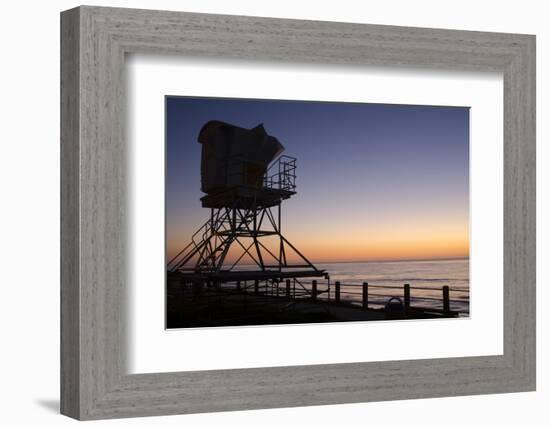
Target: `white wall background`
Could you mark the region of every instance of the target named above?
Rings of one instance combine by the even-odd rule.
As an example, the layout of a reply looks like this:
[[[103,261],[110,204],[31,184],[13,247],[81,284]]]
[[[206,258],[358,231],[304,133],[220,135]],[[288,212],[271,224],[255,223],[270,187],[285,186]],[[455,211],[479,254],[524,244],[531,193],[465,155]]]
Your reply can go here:
[[[2,61],[0,65],[0,194],[2,202],[0,210],[0,318],[1,331],[0,418],[3,425],[67,425],[74,421],[58,415],[59,353],[59,16],[59,11],[76,6],[78,2],[57,0],[48,2],[5,2],[2,6]],[[550,215],[550,203],[547,183],[550,177],[549,169],[542,167],[550,160],[548,144],[549,126],[543,120],[550,115],[548,80],[550,73],[550,30],[545,2],[532,0],[514,1],[493,1],[465,0],[449,2],[421,0],[407,1],[362,2],[350,0],[332,2],[285,0],[262,1],[244,0],[132,1],[95,1],[99,5],[309,19],[491,31],[529,33],[537,35],[538,75],[538,261],[538,392],[374,403],[137,419],[117,420],[105,422],[116,426],[175,425],[201,426],[226,425],[253,426],[314,424],[318,426],[332,426],[336,424],[407,425],[411,427],[444,424],[449,427],[483,423],[505,427],[535,422],[543,426],[550,418],[546,407],[550,399],[550,373],[547,362],[550,339],[547,326],[549,315],[542,302],[550,297],[546,284],[550,279],[550,270],[544,265],[549,256],[548,223],[543,220]]]

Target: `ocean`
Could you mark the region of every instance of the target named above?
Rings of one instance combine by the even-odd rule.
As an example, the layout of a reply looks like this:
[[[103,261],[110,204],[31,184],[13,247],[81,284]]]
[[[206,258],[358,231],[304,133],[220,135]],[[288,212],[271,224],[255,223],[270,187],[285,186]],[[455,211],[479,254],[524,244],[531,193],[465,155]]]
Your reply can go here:
[[[403,297],[403,284],[409,284],[411,288],[411,305],[442,308],[442,287],[446,285],[450,288],[451,309],[459,312],[461,316],[467,316],[469,312],[469,259],[457,259],[455,260],[397,261],[371,262],[319,263],[315,263],[316,267],[327,271],[330,275],[331,288],[335,281],[341,281],[342,298],[361,303],[361,285],[364,281],[369,283],[369,305],[384,305],[391,296]]]

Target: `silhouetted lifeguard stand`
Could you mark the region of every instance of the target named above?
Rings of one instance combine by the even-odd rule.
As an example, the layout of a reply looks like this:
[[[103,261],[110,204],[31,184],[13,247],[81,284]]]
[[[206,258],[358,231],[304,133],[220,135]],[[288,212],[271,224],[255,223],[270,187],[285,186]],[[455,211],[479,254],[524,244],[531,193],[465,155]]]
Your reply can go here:
[[[252,129],[245,129],[219,121],[208,121],[199,132],[198,142],[202,144],[201,175],[201,189],[206,195],[201,198],[202,207],[210,209],[210,219],[194,233],[190,243],[177,254],[168,264],[169,272],[182,274],[185,282],[220,283],[251,280],[278,281],[286,278],[325,277],[325,271],[317,269],[304,255],[283,236],[281,229],[282,201],[296,194],[296,159],[282,154],[284,148],[277,139],[267,134],[262,124]],[[232,261],[228,262],[229,249],[233,247]]]

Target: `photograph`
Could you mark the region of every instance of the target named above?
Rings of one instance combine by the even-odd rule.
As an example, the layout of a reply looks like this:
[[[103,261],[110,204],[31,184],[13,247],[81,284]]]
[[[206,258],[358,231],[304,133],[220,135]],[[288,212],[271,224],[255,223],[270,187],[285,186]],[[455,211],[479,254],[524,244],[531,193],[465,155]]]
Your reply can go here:
[[[166,329],[183,328],[386,320],[469,317],[469,107],[457,106],[399,105],[362,103],[165,96],[166,179]]]

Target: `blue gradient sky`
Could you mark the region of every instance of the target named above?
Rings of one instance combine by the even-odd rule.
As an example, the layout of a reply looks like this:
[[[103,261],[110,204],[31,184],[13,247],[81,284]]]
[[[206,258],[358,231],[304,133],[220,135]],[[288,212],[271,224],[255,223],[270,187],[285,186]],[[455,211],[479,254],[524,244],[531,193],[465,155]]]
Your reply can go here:
[[[166,97],[166,133],[167,155],[166,193],[167,243],[168,257],[186,244],[191,235],[209,216],[208,210],[200,207],[200,145],[197,141],[198,132],[205,122],[216,119],[247,128],[263,123],[267,132],[277,138],[287,148],[284,153],[297,158],[297,195],[284,203],[283,231],[286,236],[313,261],[339,261],[389,259],[413,259],[467,257],[469,252],[469,108],[374,104]]]

